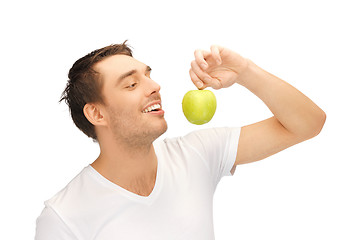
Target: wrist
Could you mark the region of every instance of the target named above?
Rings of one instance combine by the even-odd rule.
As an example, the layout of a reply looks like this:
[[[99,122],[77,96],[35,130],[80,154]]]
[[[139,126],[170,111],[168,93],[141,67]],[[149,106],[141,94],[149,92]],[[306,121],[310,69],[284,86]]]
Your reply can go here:
[[[253,62],[249,59],[245,59],[246,64],[244,64],[243,70],[240,72],[239,73],[238,77],[235,82],[245,87],[248,83],[249,81],[253,80],[258,72],[259,67]]]

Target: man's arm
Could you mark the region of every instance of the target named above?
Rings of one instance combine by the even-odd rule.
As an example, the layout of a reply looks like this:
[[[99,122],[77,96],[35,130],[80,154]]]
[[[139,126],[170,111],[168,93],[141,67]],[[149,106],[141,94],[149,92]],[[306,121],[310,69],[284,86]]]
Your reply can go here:
[[[325,113],[321,109],[302,93],[286,82],[260,68],[251,61],[228,49],[218,46],[212,46],[210,52],[199,50],[194,53],[196,58],[192,63],[192,67],[190,71],[190,76],[197,87],[201,89],[209,86],[215,89],[232,86],[230,85],[237,83],[245,87],[261,99],[268,107],[274,115],[274,116],[266,120],[242,127],[239,142],[238,151],[235,164],[236,165],[257,161],[265,158],[291,146],[315,136],[320,132],[324,124],[326,117]]]

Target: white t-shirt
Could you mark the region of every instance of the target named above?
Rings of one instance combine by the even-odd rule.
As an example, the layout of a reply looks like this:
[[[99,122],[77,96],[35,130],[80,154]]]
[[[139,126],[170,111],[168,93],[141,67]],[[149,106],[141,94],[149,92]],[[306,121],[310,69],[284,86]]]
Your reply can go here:
[[[182,137],[155,141],[154,146],[158,162],[156,181],[152,193],[146,197],[135,194],[106,179],[88,164],[68,185],[49,200],[45,202],[45,207],[37,221],[35,240],[134,240],[138,239],[157,240],[214,240],[213,215],[213,196],[217,185],[222,177],[234,175],[230,172],[234,165],[241,128],[215,128],[196,131]]]

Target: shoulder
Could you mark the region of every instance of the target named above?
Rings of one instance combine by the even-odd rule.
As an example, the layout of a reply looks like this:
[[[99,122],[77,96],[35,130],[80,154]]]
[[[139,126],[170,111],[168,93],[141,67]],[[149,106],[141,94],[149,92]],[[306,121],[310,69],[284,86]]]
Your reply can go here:
[[[75,208],[76,210],[79,203],[79,193],[84,182],[84,175],[86,175],[86,167],[81,172],[74,177],[66,186],[49,199],[45,201],[45,207],[40,215],[37,220],[36,225],[36,239],[77,239],[74,232],[69,220],[69,216],[73,214],[76,215]]]
[[[35,238],[36,240],[51,239],[67,239],[71,240],[78,239],[72,230],[56,212],[51,208],[46,205],[46,206],[36,221],[36,231]]]
[[[155,143],[155,149],[159,149],[159,151],[170,153],[175,152],[188,153],[186,152],[195,153],[199,155],[204,154],[218,150],[222,151],[228,148],[237,148],[239,138],[241,129],[240,127],[217,127],[211,128],[202,129],[190,132],[185,135],[177,137],[170,138],[166,138],[162,140],[157,140]]]
[[[189,141],[193,141],[198,138],[206,138],[204,137],[213,138],[222,138],[228,136],[236,136],[240,135],[241,127],[215,127],[213,128],[206,128],[193,131],[181,136],[173,137],[169,138],[165,138],[161,140],[156,140],[155,143],[160,146],[160,145],[167,144],[175,144],[179,142],[185,141],[185,142]]]
[[[86,192],[87,187],[88,189],[89,167],[87,166],[79,173],[62,189],[58,192],[52,197],[46,201],[45,200],[45,205],[50,208],[57,212],[57,213],[62,212],[63,209],[71,209],[78,204],[79,198],[81,198]]]
[[[185,145],[189,145],[195,148],[201,149],[202,146],[211,147],[220,144],[230,143],[234,141],[237,142],[240,135],[241,127],[216,127],[210,128],[202,129],[190,132],[186,135],[174,138],[169,139],[165,139],[164,141],[166,145],[176,145],[180,144]]]

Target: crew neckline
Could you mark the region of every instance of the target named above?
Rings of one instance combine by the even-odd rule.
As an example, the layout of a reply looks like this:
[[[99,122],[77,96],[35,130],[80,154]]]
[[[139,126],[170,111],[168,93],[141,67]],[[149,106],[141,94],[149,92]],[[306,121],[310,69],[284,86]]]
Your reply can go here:
[[[150,204],[152,203],[159,193],[160,189],[162,185],[162,177],[163,173],[162,168],[162,159],[161,154],[158,150],[158,146],[155,146],[158,144],[154,144],[154,148],[157,159],[157,170],[155,183],[152,192],[147,196],[142,196],[132,192],[107,179],[97,171],[89,164],[87,167],[100,183],[103,184],[116,191],[122,195],[134,201]]]

